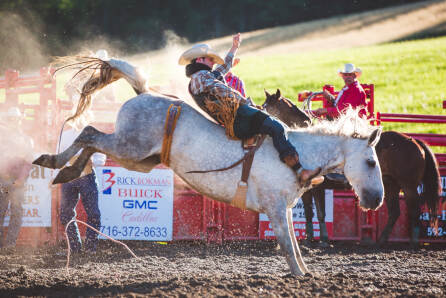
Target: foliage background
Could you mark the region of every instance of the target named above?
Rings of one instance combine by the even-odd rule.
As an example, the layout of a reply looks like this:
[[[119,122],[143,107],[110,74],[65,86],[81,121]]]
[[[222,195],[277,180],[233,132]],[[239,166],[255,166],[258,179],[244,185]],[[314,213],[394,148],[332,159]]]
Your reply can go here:
[[[338,0],[334,1],[318,0],[279,0],[269,1],[247,0],[234,1],[196,0],[151,0],[147,1],[135,0],[48,0],[44,1],[24,0],[1,0],[0,5],[0,41],[3,45],[0,49],[0,70],[7,63],[9,67],[20,69],[39,65],[50,55],[64,55],[79,51],[83,41],[112,44],[113,48],[118,49],[128,54],[161,48],[166,42],[166,32],[172,32],[180,38],[191,42],[213,38],[239,32],[245,32],[258,29],[290,24],[337,15],[420,1],[412,0]],[[20,55],[13,55],[12,53],[24,52]]]

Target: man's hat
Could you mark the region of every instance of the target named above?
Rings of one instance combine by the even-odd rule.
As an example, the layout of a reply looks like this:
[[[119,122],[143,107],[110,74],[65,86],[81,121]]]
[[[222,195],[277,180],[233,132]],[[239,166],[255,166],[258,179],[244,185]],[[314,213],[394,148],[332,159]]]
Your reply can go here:
[[[94,56],[97,58],[98,58],[105,61],[109,60],[108,53],[105,49],[101,49],[97,51]]]
[[[362,73],[361,69],[354,66],[356,65],[349,63],[348,63],[344,65],[344,69],[339,69],[338,72],[339,75],[342,76],[342,74],[351,73],[355,73],[358,78]]]
[[[185,65],[190,64],[192,60],[197,58],[204,57],[210,57],[214,59],[215,63],[220,64],[224,64],[224,61],[219,54],[214,51],[209,45],[205,44],[199,44],[195,45],[191,48],[187,50],[180,56],[179,61],[179,65]]]

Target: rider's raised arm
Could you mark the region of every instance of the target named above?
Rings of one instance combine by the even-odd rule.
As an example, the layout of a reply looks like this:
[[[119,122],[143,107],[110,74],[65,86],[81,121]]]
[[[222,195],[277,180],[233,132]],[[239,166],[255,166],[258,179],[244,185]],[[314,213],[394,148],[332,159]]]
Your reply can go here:
[[[224,75],[230,71],[231,70],[234,58],[234,54],[230,52],[229,51],[225,58],[225,63],[222,65],[218,65],[215,70],[219,72],[223,75]]]
[[[229,72],[232,67],[234,58],[238,49],[240,45],[241,39],[240,33],[239,33],[233,36],[233,43],[231,48],[227,54],[225,58],[225,62],[223,65],[219,65],[215,70],[218,71],[224,75]]]

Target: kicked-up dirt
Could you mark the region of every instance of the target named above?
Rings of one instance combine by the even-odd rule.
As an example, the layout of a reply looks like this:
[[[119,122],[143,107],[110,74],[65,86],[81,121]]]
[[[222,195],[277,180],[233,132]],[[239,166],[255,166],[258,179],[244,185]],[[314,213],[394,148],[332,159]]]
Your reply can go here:
[[[139,258],[135,258],[122,246],[102,240],[96,254],[80,254],[72,258],[68,272],[66,266],[65,246],[30,249],[0,250],[0,297],[23,296],[154,296],[158,297],[235,296],[251,297],[256,296],[271,297],[312,296],[407,296],[440,297],[446,295],[446,246],[441,244],[424,246],[416,250],[412,249],[406,244],[392,244],[385,248],[364,247],[354,243],[336,243],[330,248],[310,248],[301,246],[304,259],[312,273],[299,277],[291,276],[287,264],[274,241],[231,242],[220,245],[195,242],[156,243],[152,242],[127,242]]]

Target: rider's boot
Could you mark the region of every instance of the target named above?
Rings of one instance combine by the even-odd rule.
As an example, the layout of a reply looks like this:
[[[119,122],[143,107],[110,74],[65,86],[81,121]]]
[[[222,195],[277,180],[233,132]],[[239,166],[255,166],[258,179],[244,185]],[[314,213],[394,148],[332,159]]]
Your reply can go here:
[[[316,185],[322,183],[324,180],[323,176],[317,176],[321,173],[321,168],[319,167],[313,170],[305,169],[302,166],[299,161],[299,157],[297,153],[294,153],[283,158],[284,162],[291,168],[296,171],[299,185],[302,187],[312,185]]]

